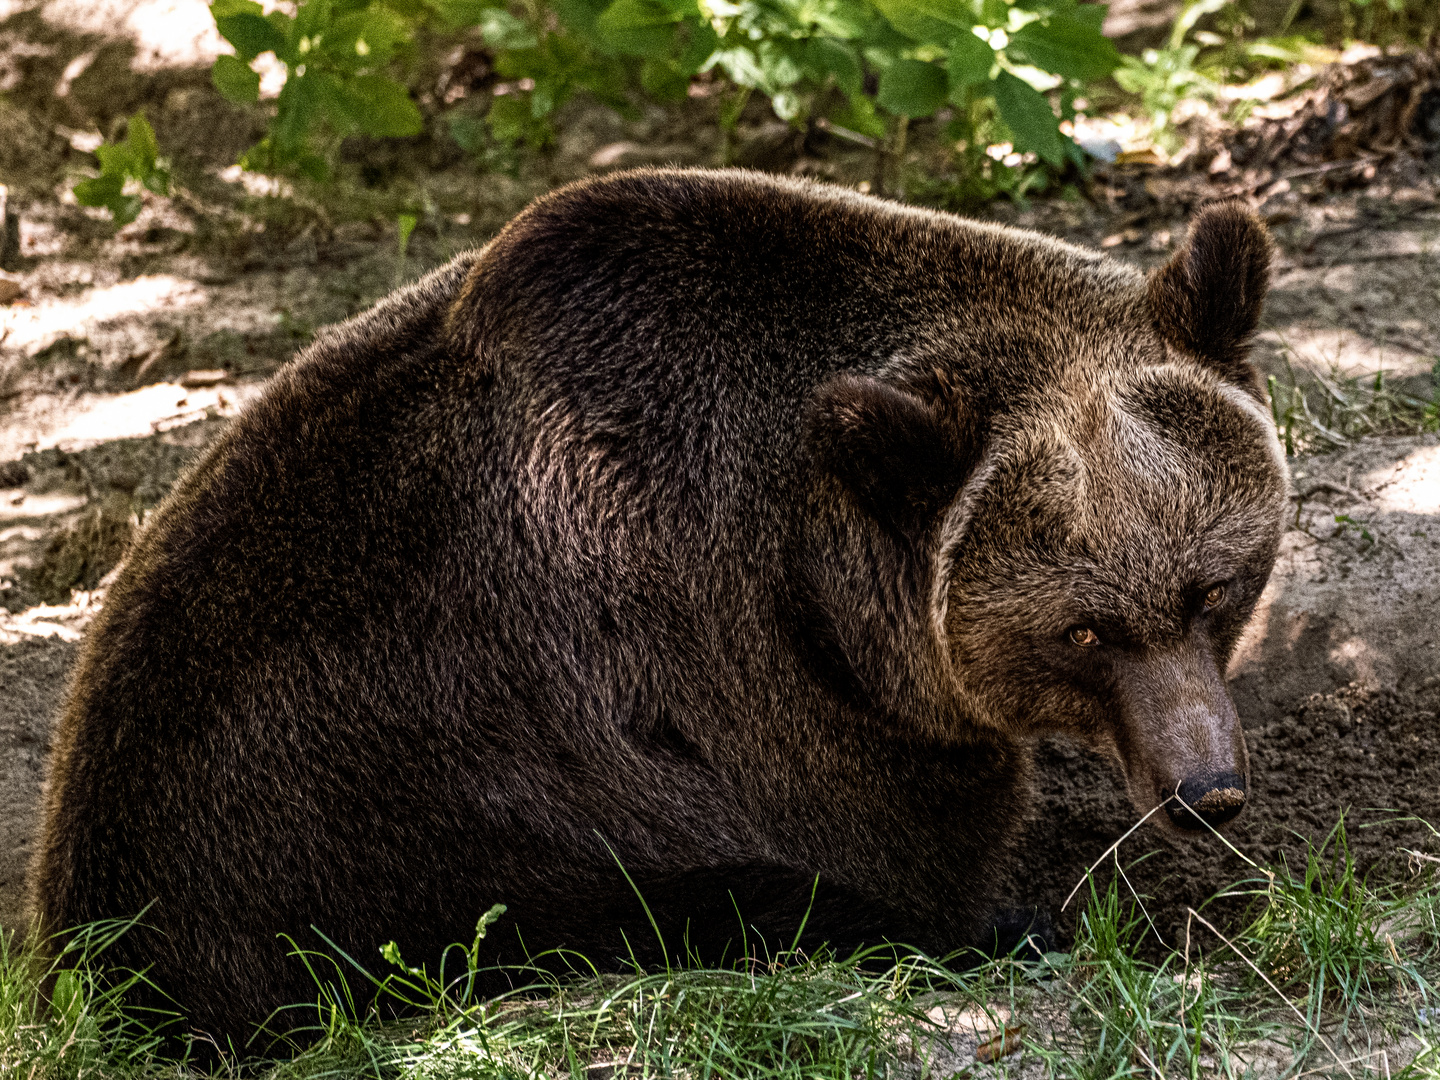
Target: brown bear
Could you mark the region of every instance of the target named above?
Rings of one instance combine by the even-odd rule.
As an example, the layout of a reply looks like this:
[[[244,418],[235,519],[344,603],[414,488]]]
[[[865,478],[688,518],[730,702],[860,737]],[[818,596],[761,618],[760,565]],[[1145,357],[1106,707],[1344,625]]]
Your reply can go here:
[[[1140,813],[1164,803],[1174,828],[1224,823],[1243,805],[1249,772],[1242,733],[1222,680],[1226,661],[1272,568],[1287,474],[1246,350],[1267,288],[1270,245],[1262,225],[1237,203],[1204,209],[1173,260],[1151,276],[1043,236],[746,171],[645,170],[577,183],[539,199],[492,241],[316,339],[181,482],[137,542],[89,636],[55,744],[32,890],[36,914],[49,931],[144,911],[143,923],[115,944],[110,962],[144,968],[198,1031],[241,1047],[275,1008],[315,998],[308,972],[286,950],[329,941],[377,970],[379,945],[394,938],[408,961],[431,964],[497,901],[509,911],[485,942],[497,964],[565,946],[596,961],[733,958],[746,933],[785,944],[808,912],[803,941],[843,949],[890,940],[940,953],[983,941],[996,903],[990,885],[1027,807],[1028,743],[1055,730],[1116,754]]]

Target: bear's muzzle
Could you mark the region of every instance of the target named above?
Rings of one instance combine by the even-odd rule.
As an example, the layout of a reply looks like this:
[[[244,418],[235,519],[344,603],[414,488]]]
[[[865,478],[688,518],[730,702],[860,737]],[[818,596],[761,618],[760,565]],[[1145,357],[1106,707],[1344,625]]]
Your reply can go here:
[[[1219,827],[1236,817],[1245,806],[1247,794],[1245,778],[1236,772],[1209,772],[1186,778],[1169,791],[1161,790],[1160,795],[1170,821],[1178,828],[1195,831]]]

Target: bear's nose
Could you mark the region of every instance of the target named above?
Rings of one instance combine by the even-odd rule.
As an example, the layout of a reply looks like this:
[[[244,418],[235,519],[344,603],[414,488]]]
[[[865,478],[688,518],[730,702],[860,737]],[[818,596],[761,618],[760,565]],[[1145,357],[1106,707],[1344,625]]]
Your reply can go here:
[[[1231,820],[1239,814],[1246,802],[1245,780],[1240,775],[1232,772],[1223,772],[1190,777],[1162,792],[1167,813],[1173,824],[1182,829],[1201,830],[1207,826],[1215,828]]]

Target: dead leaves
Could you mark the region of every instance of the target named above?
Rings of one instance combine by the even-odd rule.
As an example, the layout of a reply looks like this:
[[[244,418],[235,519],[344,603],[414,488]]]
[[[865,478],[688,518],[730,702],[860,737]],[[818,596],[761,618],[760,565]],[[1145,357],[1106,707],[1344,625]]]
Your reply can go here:
[[[1021,1041],[1027,1030],[1026,1024],[1017,1024],[1006,1027],[978,1047],[976,1051],[976,1060],[982,1063],[991,1063],[1019,1051],[1022,1046]]]

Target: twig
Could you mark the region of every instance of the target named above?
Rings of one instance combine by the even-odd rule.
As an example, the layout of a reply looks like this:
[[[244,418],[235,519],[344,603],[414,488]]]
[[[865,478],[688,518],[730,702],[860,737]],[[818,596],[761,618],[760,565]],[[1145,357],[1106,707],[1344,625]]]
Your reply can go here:
[[[1368,1061],[1378,1054],[1383,1054],[1385,1051],[1376,1049],[1369,1051],[1353,1059],[1349,1059],[1345,1064],[1355,1064]],[[1301,1080],[1301,1078],[1328,1070],[1331,1066],[1321,1066],[1297,1074],[1292,1080]]]
[[[1112,852],[1116,851],[1121,844],[1163,806],[1163,802],[1158,804],[1138,821],[1100,856],[1088,869],[1067,897],[1060,910],[1063,912],[1084,883],[1097,868]]]
[[[874,149],[878,143],[871,137],[836,124],[825,118],[821,117],[814,120],[816,127],[839,138],[849,141],[870,149]]]
[[[1307,501],[1320,492],[1328,492],[1357,500],[1363,500],[1365,495],[1346,486],[1330,481],[1321,481],[1309,487],[1306,491],[1293,494],[1290,498],[1302,501]]]
[[[1225,944],[1252,970],[1263,980],[1301,1021],[1303,1026],[1324,1046],[1347,1076],[1354,1080],[1354,1075],[1340,1058],[1332,1046],[1319,1031],[1318,1026],[1313,1027],[1305,1016],[1278,988],[1269,977],[1232,942],[1192,907],[1186,907],[1190,917],[1199,921],[1220,939]]]
[[[1357,167],[1382,160],[1384,155],[1371,155],[1345,161],[1327,163],[1323,165],[1295,170],[1272,177],[1260,183],[1255,184],[1252,188],[1257,189],[1277,180],[1291,180],[1307,176],[1322,174],[1339,169]]]

